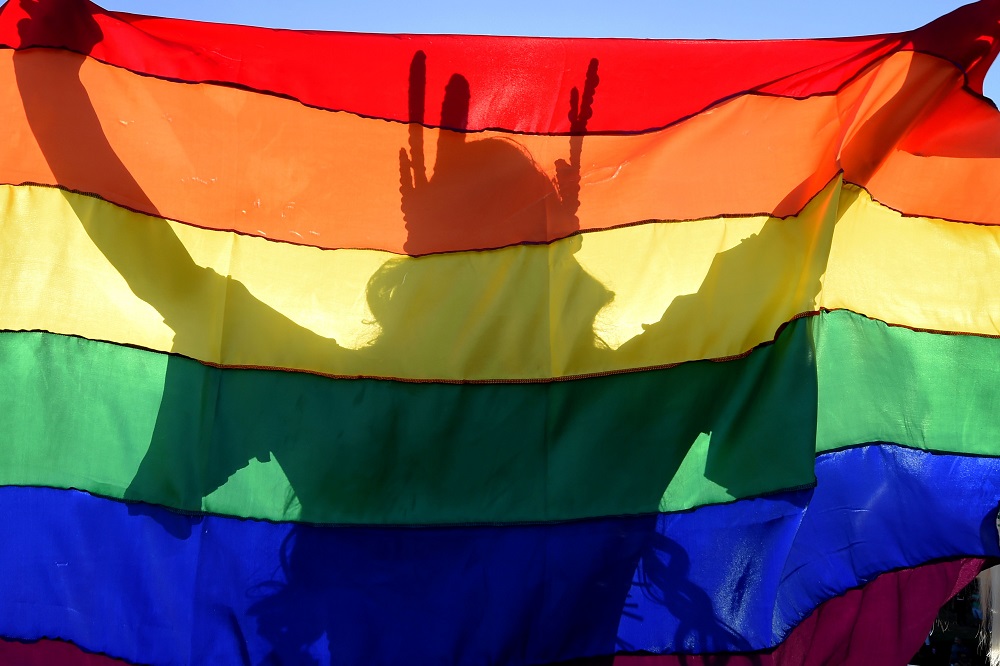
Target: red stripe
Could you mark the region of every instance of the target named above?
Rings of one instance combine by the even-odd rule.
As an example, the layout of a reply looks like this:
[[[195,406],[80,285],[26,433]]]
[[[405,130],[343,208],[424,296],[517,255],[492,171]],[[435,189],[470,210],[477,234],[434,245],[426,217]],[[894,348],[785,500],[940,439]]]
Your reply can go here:
[[[128,662],[101,655],[87,653],[71,643],[53,640],[43,640],[32,643],[26,643],[0,640],[0,664],[8,664],[22,666],[126,666]]]
[[[1000,39],[1000,0],[989,0],[965,7],[915,32],[864,38],[762,42],[526,38],[471,36],[403,36],[289,31],[152,18],[105,11],[84,0],[11,0],[0,13],[0,45],[16,48],[43,46],[70,49],[139,73],[189,82],[219,82],[295,98],[309,105],[398,121],[421,120],[410,116],[406,94],[410,65],[417,50],[426,52],[426,125],[444,126],[440,111],[447,82],[456,73],[468,81],[472,101],[466,129],[496,128],[528,133],[560,133],[572,131],[564,106],[572,87],[582,87],[590,59],[600,60],[600,100],[588,125],[589,132],[634,132],[664,126],[702,110],[720,100],[747,91],[798,97],[829,93],[880,58],[896,50],[912,48],[944,57],[970,71],[970,83],[977,92]]]

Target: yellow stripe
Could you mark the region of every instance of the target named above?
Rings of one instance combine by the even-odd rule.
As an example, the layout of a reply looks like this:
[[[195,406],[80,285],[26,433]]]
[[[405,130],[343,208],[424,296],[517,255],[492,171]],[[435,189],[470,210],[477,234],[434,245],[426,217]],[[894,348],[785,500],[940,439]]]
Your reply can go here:
[[[823,279],[824,287],[817,300],[822,307],[830,309],[846,308],[887,322],[922,329],[989,335],[1000,335],[1000,228],[917,217],[905,217],[872,200],[864,190],[848,186],[841,196],[841,210],[833,238],[829,266]]]
[[[410,258],[377,251],[315,249],[197,228],[136,214],[99,200],[54,189],[22,186],[0,188],[0,328],[50,331],[174,352],[215,364],[283,367],[335,375],[454,380],[537,379],[582,375],[736,355],[772,338],[780,324],[799,313],[824,308],[847,308],[894,323],[923,328],[996,334],[1000,299],[992,289],[1000,265],[1000,229],[902,216],[872,201],[865,191],[834,181],[795,219],[754,217],[651,224],[587,234],[548,245]]]

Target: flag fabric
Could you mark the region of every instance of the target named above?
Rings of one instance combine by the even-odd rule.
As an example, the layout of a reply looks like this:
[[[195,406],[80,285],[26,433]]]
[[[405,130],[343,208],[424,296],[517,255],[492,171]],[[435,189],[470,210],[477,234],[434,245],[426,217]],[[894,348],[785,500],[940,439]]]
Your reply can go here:
[[[924,565],[917,568],[883,574],[868,584],[825,602],[793,629],[783,642],[773,650],[747,654],[675,655],[620,655],[603,659],[574,660],[566,663],[625,666],[812,666],[837,663],[850,664],[882,664],[905,663],[933,622],[937,608],[958,592],[987,563],[980,559],[967,558]],[[60,641],[42,640],[33,642],[0,642],[0,656],[5,662],[25,666],[48,666],[52,664],[74,664],[80,666],[124,666],[125,662],[105,656],[83,652],[75,645]],[[900,604],[901,599],[912,600],[919,589],[919,603]]]
[[[862,38],[765,42],[694,42],[293,32],[120,14],[77,0],[12,0],[0,10],[0,115],[7,138],[0,146],[0,572],[0,658],[23,663],[490,664],[620,663],[635,666],[694,664],[904,663],[923,642],[938,608],[1000,552],[995,524],[1000,496],[1000,294],[1000,112],[982,93],[983,76],[1000,49],[1000,1],[980,0],[913,32]]]

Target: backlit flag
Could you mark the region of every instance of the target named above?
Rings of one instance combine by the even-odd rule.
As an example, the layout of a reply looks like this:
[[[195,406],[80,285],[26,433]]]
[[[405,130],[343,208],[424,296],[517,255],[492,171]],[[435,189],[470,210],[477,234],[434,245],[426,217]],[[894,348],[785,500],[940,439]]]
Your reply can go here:
[[[911,33],[847,39],[764,42],[695,42],[317,33],[215,25],[106,12],[81,0],[11,0],[0,12],[0,379],[0,658],[36,664],[551,664],[583,659],[634,666],[700,664],[903,663],[922,643],[939,606],[1000,552],[994,527],[1000,488],[1000,113],[981,93],[984,74],[1000,48],[1000,1],[981,0]]]

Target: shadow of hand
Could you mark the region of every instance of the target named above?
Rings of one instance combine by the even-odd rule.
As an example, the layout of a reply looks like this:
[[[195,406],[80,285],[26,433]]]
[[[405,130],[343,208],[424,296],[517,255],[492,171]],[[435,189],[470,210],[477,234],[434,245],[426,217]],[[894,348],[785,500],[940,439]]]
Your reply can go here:
[[[148,504],[139,502],[130,502],[127,504],[129,517],[145,517],[157,523],[174,538],[185,540],[191,536],[195,525],[200,525],[203,517],[182,514],[177,512],[160,509]]]
[[[89,54],[93,47],[103,40],[103,32],[93,16],[93,6],[88,2],[81,0],[20,0],[19,4],[26,17],[17,23],[22,48],[34,46],[61,46],[52,40],[64,36],[72,36],[72,40],[64,39],[74,45],[74,50],[78,50],[85,55]]]

